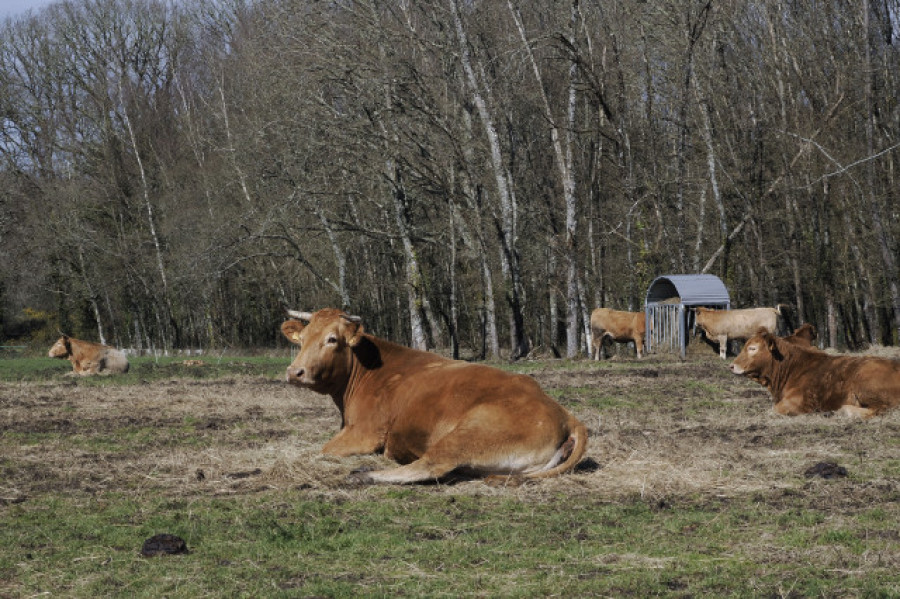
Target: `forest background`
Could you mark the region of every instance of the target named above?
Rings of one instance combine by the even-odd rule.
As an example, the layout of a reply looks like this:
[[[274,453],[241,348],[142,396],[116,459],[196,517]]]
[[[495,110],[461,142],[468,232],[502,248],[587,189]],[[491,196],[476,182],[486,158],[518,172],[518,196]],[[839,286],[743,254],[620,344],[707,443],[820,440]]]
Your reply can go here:
[[[795,323],[812,322],[827,346],[898,344],[900,293],[898,266],[900,165],[900,4],[897,0],[670,0],[491,0],[273,0],[241,1],[65,0],[0,24],[0,341],[42,340],[58,331],[135,349],[260,347],[276,345],[283,305],[307,311],[333,305],[363,316],[369,329],[396,341],[480,358],[519,357],[542,350],[572,357],[587,351],[589,313],[597,305],[638,311],[650,282],[659,275],[707,272],[723,278],[735,307],[792,304]]]

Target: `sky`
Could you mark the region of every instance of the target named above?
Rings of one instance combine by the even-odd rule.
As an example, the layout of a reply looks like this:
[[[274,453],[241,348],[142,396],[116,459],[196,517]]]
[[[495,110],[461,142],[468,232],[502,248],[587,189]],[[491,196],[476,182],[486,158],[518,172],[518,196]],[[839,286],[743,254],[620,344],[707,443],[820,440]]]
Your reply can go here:
[[[38,9],[51,3],[54,0],[0,0],[0,18],[11,17],[23,14],[29,9]]]

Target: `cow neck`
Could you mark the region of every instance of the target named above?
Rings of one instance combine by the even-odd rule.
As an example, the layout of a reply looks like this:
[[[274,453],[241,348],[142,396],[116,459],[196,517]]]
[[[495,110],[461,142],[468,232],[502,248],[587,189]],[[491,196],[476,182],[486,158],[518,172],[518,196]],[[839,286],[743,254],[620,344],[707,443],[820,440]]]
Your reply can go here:
[[[780,340],[775,341],[777,350],[781,355],[783,360],[778,361],[774,361],[770,368],[769,377],[765,377],[766,385],[776,402],[782,400],[782,395],[792,372],[796,367],[796,363],[799,357],[808,353],[788,342]]]
[[[74,364],[79,365],[85,360],[85,355],[86,353],[83,346],[79,344],[70,341],[69,350],[69,358]]]
[[[354,396],[363,385],[382,364],[380,340],[366,334],[352,350],[349,357],[350,363],[348,380],[346,384],[332,396],[342,413],[347,401]]]

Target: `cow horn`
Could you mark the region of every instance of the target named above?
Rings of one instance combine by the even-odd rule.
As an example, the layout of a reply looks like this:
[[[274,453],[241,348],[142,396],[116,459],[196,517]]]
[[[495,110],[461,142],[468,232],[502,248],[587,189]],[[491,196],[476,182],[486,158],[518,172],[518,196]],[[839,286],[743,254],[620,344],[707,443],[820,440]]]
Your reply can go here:
[[[288,309],[286,307],[285,311],[288,316],[301,320],[309,322],[312,318],[312,312],[302,312],[294,310]]]
[[[362,322],[362,317],[354,315],[349,315],[345,313],[344,313],[340,316],[346,320],[355,324],[358,324]]]

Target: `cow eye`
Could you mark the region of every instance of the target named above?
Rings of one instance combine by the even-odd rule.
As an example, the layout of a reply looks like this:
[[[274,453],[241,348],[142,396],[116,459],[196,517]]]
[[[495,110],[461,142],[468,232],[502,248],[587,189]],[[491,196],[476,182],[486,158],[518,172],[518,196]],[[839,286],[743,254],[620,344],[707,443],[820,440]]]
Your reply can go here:
[[[333,335],[329,335],[326,341],[327,344],[336,344],[338,340],[336,335],[332,334]]]

